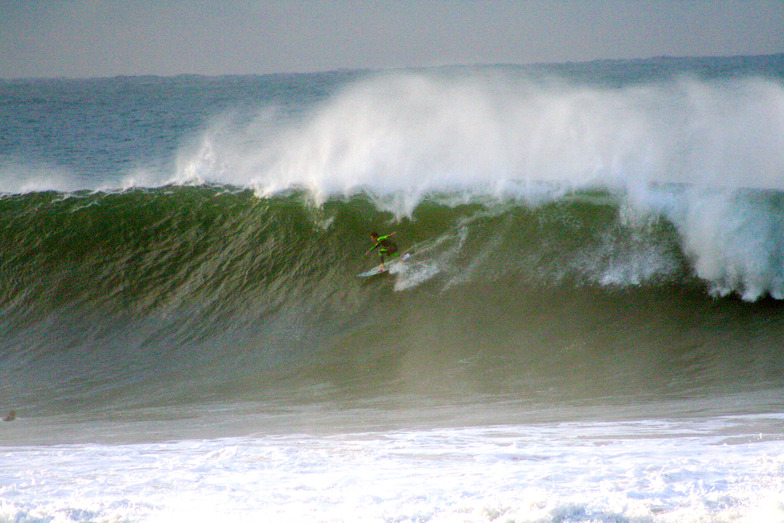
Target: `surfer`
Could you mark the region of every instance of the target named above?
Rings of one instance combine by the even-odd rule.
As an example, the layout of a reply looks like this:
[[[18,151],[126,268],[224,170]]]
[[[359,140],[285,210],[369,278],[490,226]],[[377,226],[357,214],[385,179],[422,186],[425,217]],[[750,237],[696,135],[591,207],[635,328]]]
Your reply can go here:
[[[2,421],[6,422],[10,422],[15,420],[16,418],[16,412],[13,410],[11,410],[7,416],[2,419]]]
[[[370,235],[371,240],[374,242],[374,246],[367,251],[366,255],[378,248],[378,253],[381,260],[382,267],[385,267],[385,258],[396,257],[398,254],[398,247],[396,243],[389,239],[397,234],[393,232],[387,235],[381,236],[376,232],[372,232]]]

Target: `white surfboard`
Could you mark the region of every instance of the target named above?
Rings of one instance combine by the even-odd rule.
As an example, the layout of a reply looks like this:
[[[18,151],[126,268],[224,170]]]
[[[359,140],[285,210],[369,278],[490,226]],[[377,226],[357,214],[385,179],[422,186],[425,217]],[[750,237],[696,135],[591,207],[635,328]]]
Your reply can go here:
[[[361,273],[356,276],[363,278],[367,278],[387,273],[391,268],[405,260],[410,257],[410,253],[406,253],[399,258],[392,261],[388,262],[384,265],[379,265],[367,271]]]

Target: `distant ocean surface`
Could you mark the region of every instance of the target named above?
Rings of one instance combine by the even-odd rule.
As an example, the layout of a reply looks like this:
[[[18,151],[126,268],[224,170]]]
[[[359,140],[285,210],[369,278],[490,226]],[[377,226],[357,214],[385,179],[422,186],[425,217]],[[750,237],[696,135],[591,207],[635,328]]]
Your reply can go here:
[[[14,411],[16,419],[0,423],[0,522],[66,521],[593,522],[784,521],[784,56],[634,60],[528,66],[488,66],[264,76],[0,80],[0,417]],[[383,276],[363,281],[355,275],[379,263],[368,234],[397,232],[396,242],[412,256]]]

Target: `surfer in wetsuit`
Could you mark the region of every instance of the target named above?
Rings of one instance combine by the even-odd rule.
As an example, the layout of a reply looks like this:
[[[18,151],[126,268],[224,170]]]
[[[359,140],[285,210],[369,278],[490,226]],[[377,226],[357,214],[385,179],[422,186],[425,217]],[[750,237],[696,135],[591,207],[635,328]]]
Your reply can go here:
[[[385,267],[385,258],[394,257],[398,255],[398,247],[392,240],[388,239],[396,235],[396,231],[384,236],[380,236],[377,232],[371,232],[370,237],[375,245],[365,253],[368,254],[378,248],[378,253],[381,260],[382,267]]]

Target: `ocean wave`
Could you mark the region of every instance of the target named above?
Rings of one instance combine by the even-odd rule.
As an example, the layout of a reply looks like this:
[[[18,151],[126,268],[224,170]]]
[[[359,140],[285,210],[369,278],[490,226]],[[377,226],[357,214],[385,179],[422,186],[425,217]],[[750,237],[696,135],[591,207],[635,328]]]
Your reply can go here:
[[[119,191],[12,195],[0,199],[2,342],[2,392],[16,408],[53,410],[96,407],[108,404],[147,405],[228,396],[304,395],[367,394],[380,390],[421,394],[525,393],[533,400],[670,390],[679,391],[738,385],[738,379],[776,380],[784,364],[769,354],[783,325],[779,308],[762,299],[756,304],[709,298],[705,291],[731,280],[702,281],[692,250],[698,239],[683,239],[678,226],[662,214],[641,214],[622,198],[603,192],[579,192],[549,203],[456,201],[442,194],[423,201],[407,219],[377,207],[373,195],[331,199],[316,206],[306,191],[260,199],[246,188],[201,185]],[[369,245],[369,230],[397,231],[400,247],[414,254],[391,275],[366,282],[355,276],[376,262],[363,256]],[[757,218],[779,211],[780,194],[753,195]],[[765,243],[757,227],[735,229],[732,240],[740,243],[742,233]],[[668,188],[663,203],[689,196],[677,188]],[[705,350],[713,355],[704,366],[691,359]],[[557,377],[585,373],[592,377],[572,382]]]
[[[663,217],[677,229],[681,251],[690,259],[696,275],[709,283],[709,293],[720,296],[736,293],[751,302],[767,295],[784,298],[784,277],[780,195],[784,188],[784,155],[779,145],[784,139],[784,87],[778,79],[757,77],[701,78],[691,75],[611,86],[574,81],[560,77],[534,77],[489,69],[447,74],[394,72],[355,82],[294,119],[284,118],[269,110],[245,126],[213,125],[179,155],[177,183],[217,182],[252,188],[261,198],[292,190],[306,190],[317,205],[331,198],[370,194],[378,208],[409,219],[422,202],[437,196],[454,201],[523,202],[534,206],[556,201],[576,192],[605,191],[621,198],[630,215]],[[634,280],[619,273],[603,279]]]
[[[15,93],[0,116],[8,126],[0,169],[0,395],[19,413],[197,402],[239,396],[311,400],[316,397],[511,395],[537,402],[727,390],[781,385],[784,366],[778,351],[784,293],[784,95],[779,64],[765,75],[716,65],[712,75],[693,67],[667,74],[648,71],[668,63],[655,60],[634,65],[580,64],[547,69],[500,67],[231,79],[134,79],[2,85]],[[377,262],[365,256],[369,231],[397,231],[400,247],[413,255],[387,275],[367,282],[355,276]],[[107,106],[128,111],[118,120]]]

